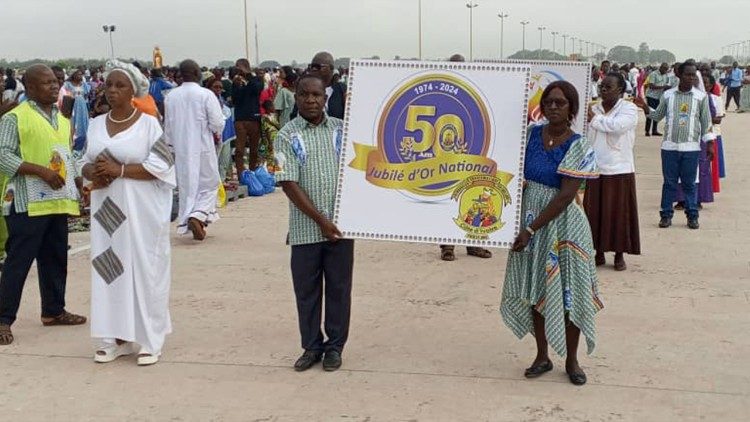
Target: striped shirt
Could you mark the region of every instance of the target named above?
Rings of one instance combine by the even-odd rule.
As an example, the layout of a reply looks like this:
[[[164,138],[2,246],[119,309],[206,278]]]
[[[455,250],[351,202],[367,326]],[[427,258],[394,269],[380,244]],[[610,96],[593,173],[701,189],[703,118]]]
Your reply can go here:
[[[651,109],[648,118],[657,121],[664,119],[666,128],[662,145],[662,150],[686,152],[691,151],[700,151],[700,142],[707,133],[712,124],[712,120],[707,95],[695,87],[684,93],[677,88],[673,88],[665,92],[657,109]]]
[[[669,76],[668,74],[663,74],[658,70],[654,70],[648,77],[648,88],[646,91],[646,97],[650,98],[659,99],[665,91],[662,89],[654,89],[651,87],[657,86],[661,86],[670,85]]]
[[[26,176],[17,174],[20,167],[23,162],[20,150],[20,139],[17,118],[14,114],[8,113],[0,119],[0,171],[8,180],[7,187],[14,187],[13,198],[16,213],[23,213],[27,212],[28,197],[27,190]],[[52,112],[50,116],[40,108],[36,102],[30,100],[28,101],[32,108],[45,118],[56,131],[58,128],[57,116],[59,111],[56,105],[52,105]],[[7,216],[10,210],[4,207],[3,214]],[[5,191],[1,197],[5,198]]]
[[[275,151],[286,159],[283,174],[277,177],[278,182],[288,181],[297,183],[308,196],[319,212],[330,220],[332,219],[338,178],[339,156],[342,147],[343,129],[343,120],[326,116],[321,124],[315,126],[300,116],[287,123],[278,134],[275,141]],[[289,219],[289,242],[291,246],[326,242],[318,225],[309,217],[290,202]]]

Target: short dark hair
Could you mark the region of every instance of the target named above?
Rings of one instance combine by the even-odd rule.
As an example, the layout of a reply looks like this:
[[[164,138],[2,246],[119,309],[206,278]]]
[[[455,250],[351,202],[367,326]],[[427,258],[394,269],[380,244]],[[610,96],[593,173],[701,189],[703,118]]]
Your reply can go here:
[[[695,61],[688,60],[680,64],[677,70],[677,74],[678,76],[682,75],[684,71],[688,66],[692,66],[697,68]]]
[[[301,75],[297,81],[297,86],[301,85],[303,81],[304,81],[308,79],[313,79],[317,80],[323,84],[324,88],[326,84],[321,77],[318,76],[318,75],[307,72],[306,72]]]
[[[298,78],[298,76],[294,69],[290,66],[282,66],[282,68],[281,68],[284,72],[286,77],[285,80],[289,86],[293,86],[296,82]]]
[[[560,89],[565,97],[569,104],[569,121],[572,122],[577,115],[580,107],[579,100],[579,95],[576,89],[569,81],[559,80],[551,83],[546,87],[542,94],[540,101],[543,115],[544,113],[544,106],[545,100],[554,89]]]
[[[619,72],[610,72],[604,77],[611,77],[616,79],[617,81],[618,87],[620,87],[623,93],[626,91],[626,82],[624,76]]]

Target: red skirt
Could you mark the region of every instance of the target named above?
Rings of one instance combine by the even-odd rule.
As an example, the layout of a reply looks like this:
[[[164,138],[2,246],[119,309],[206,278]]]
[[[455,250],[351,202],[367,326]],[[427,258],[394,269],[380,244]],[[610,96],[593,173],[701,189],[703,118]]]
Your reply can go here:
[[[588,180],[584,201],[584,206],[591,228],[594,246],[597,252],[608,252],[625,253],[639,256],[641,251],[640,244],[638,209],[636,195],[635,173],[615,175],[601,175],[599,179]]]

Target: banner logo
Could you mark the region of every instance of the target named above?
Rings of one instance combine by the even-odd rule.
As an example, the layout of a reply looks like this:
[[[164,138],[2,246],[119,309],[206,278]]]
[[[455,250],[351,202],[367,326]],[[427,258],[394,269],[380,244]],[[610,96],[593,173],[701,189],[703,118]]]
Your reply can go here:
[[[531,75],[529,85],[528,121],[536,123],[543,118],[541,110],[541,97],[544,90],[550,83],[565,79],[558,73],[551,70],[544,70]]]
[[[481,175],[470,177],[460,184],[453,193],[452,199],[458,202],[458,216],[452,221],[466,232],[466,237],[470,239],[483,240],[488,239],[490,234],[501,229],[506,224],[502,220],[503,208],[511,203],[511,197],[504,183],[496,177]]]
[[[431,73],[410,79],[399,87],[386,102],[378,119],[376,142],[370,144],[354,143],[355,158],[348,166],[364,172],[367,181],[376,186],[408,192],[420,197],[435,197],[447,195],[454,191],[457,185],[471,176],[482,175],[501,178],[506,184],[512,177],[510,173],[498,172],[497,163],[488,157],[489,150],[492,140],[492,125],[485,101],[476,88],[466,81],[452,75],[439,73]]]

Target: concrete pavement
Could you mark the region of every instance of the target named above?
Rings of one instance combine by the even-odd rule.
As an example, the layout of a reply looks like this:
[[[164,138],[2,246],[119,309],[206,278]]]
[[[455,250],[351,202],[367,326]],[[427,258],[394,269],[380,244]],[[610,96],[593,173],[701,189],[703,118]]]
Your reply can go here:
[[[750,261],[747,216],[750,150],[746,147],[750,115],[730,113],[724,124],[728,178],[722,181],[722,192],[701,214],[701,230],[689,231],[681,214],[676,214],[672,229],[657,229],[661,181],[658,139],[639,137],[636,153],[643,256],[626,257],[630,270],[617,274],[610,265],[598,271],[605,308],[598,316],[599,344],[593,356],[580,356],[590,382],[580,389],[569,384],[562,359],[554,357],[555,371],[535,381],[523,379],[523,370],[532,361],[535,348],[531,336],[519,342],[502,323],[498,311],[507,253],[498,250],[492,260],[471,259],[458,247],[456,263],[439,262],[437,246],[358,241],[351,336],[340,372],[324,373],[319,367],[297,374],[290,368],[300,351],[289,269],[289,249],[284,245],[287,209],[283,193],[243,200],[228,207],[203,244],[175,237],[173,253],[172,313],[175,332],[167,340],[162,361],[154,367],[138,368],[133,357],[102,365],[94,364],[88,325],[74,328],[43,328],[39,321],[39,298],[35,273],[30,274],[18,321],[14,326],[15,344],[0,349],[0,421],[60,420],[237,421],[736,421],[746,420],[750,393],[750,340],[746,335],[750,322]],[[90,290],[88,251],[71,256],[67,308],[88,314]],[[78,234],[72,241],[75,248],[86,244],[88,234]]]

